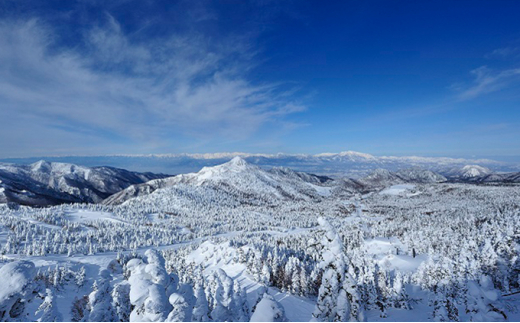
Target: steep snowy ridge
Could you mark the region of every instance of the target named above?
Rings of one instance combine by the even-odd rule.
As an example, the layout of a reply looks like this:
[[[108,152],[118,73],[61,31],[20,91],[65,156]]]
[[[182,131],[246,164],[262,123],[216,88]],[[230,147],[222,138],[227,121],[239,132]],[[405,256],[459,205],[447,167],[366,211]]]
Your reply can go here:
[[[180,175],[164,179],[154,180],[147,183],[132,186],[106,199],[103,203],[109,205],[115,205],[120,204],[132,198],[149,194],[159,189],[181,185],[212,187],[227,192],[237,192],[243,195],[268,197],[274,200],[280,200],[287,199],[298,200],[321,199],[323,192],[318,186],[325,178],[295,172],[285,169],[278,169],[267,171],[248,163],[240,157],[235,157],[230,161],[218,166],[202,168],[199,172]]]
[[[148,173],[138,173],[110,167],[85,167],[72,164],[41,161],[28,165],[0,164],[0,203],[13,202],[21,204],[40,206],[76,202],[83,202],[96,203],[113,194],[133,184],[142,183],[155,178],[165,177],[165,175]]]

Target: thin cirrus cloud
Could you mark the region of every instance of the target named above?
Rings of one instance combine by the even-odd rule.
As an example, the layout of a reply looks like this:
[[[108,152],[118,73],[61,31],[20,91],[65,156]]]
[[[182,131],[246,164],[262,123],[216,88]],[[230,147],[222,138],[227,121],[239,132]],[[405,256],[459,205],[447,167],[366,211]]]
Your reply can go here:
[[[513,68],[497,71],[490,69],[486,65],[470,71],[474,78],[472,85],[466,88],[462,89],[458,96],[459,99],[463,100],[467,100],[475,98],[479,96],[500,90],[520,81],[520,68]]]
[[[36,19],[21,21],[4,21],[0,27],[0,119],[12,121],[0,129],[0,135],[5,138],[11,137],[10,145],[18,140],[17,150],[7,146],[7,141],[0,142],[0,149],[8,149],[15,154],[31,154],[28,147],[25,151],[23,145],[35,146],[30,138],[39,138],[39,147],[58,151],[68,145],[104,145],[108,151],[122,142],[168,146],[171,137],[222,138],[228,140],[245,140],[271,121],[282,122],[286,116],[306,109],[292,98],[291,92],[276,84],[255,84],[248,79],[248,72],[256,67],[252,39],[229,37],[215,42],[203,34],[177,35],[143,41],[135,41],[123,32],[118,22],[108,14],[106,24],[85,30],[81,46],[69,47],[57,46],[57,36],[52,27]],[[56,140],[66,134],[67,140]]]
[[[497,48],[490,53],[484,56],[489,59],[498,58],[504,59],[511,58],[515,58],[520,56],[520,47],[516,46],[509,46],[507,47]]]

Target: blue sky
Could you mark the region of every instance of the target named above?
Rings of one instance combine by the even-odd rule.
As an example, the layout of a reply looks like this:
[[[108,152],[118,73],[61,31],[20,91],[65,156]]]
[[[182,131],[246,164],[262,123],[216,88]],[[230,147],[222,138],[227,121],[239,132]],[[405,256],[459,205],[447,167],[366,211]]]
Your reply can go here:
[[[239,151],[262,153],[314,153],[353,150],[380,155],[403,155],[517,158],[520,154],[520,2],[513,1],[206,1],[42,1],[0,1],[0,158],[57,155],[85,155]]]

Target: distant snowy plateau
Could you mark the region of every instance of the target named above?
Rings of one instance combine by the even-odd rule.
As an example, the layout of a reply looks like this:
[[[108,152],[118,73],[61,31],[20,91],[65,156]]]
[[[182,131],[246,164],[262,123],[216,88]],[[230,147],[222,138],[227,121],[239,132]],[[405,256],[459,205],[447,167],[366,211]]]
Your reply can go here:
[[[73,321],[77,322],[174,321],[520,321],[520,175],[518,166],[487,160],[409,157],[378,157],[352,152],[337,154],[303,155],[261,155],[235,154],[88,157],[58,157],[48,160],[9,160],[26,164],[0,163],[0,321]],[[148,170],[175,175],[135,172]]]

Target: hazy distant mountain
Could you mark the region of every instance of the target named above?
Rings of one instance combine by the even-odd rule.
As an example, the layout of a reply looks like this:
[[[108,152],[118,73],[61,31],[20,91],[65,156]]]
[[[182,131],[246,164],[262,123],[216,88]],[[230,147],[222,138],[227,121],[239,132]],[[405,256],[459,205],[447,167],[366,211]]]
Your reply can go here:
[[[96,167],[92,168],[65,163],[47,162],[42,160],[35,163],[28,165],[0,164],[0,203],[13,202],[18,204],[39,206],[52,205],[64,203],[81,202],[96,203],[113,194],[133,184],[142,183],[152,179],[165,177],[166,175],[147,173],[138,173],[110,167]]]
[[[349,177],[360,178],[369,174],[378,168],[396,171],[413,167],[417,167],[443,174],[453,169],[459,169],[467,165],[478,165],[489,168],[495,172],[511,172],[520,171],[519,165],[484,159],[473,160],[458,158],[404,156],[406,157],[380,156],[375,156],[368,154],[350,151],[338,153],[325,153],[313,155],[299,154],[258,154],[236,153],[198,154],[130,155],[80,157],[82,156],[60,157],[52,157],[48,160],[79,164],[89,166],[101,166],[105,165],[138,171],[146,171],[176,174],[196,172],[205,167],[215,166],[229,161],[238,155],[249,163],[268,169],[274,167],[285,167],[297,171],[337,177]],[[25,163],[37,161],[33,158],[25,159],[11,159],[7,161],[18,163]]]

